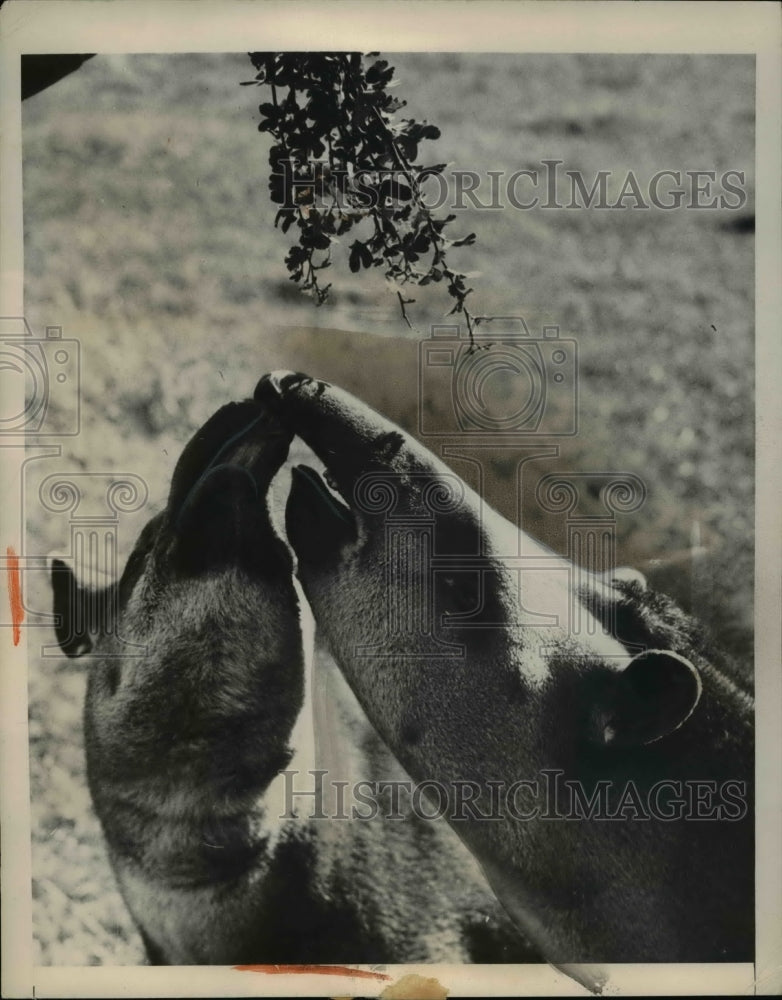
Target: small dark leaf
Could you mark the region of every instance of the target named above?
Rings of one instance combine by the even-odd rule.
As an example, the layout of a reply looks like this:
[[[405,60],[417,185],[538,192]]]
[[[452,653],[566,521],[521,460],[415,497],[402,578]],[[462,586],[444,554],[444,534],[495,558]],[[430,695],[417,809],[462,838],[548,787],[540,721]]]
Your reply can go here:
[[[355,241],[350,247],[349,264],[350,271],[354,273],[359,272],[361,265],[361,249],[362,245],[359,241]]]
[[[359,243],[359,251],[361,256],[361,260],[364,267],[367,268],[371,267],[373,262],[373,256],[369,247],[365,244]],[[382,259],[378,259],[378,263],[382,263]]]
[[[381,183],[379,189],[379,194],[382,201],[390,200],[403,201],[408,201],[412,196],[412,191],[407,185],[393,178],[386,178]]]
[[[378,60],[367,70],[366,79],[368,83],[373,83],[379,80],[383,72],[388,66],[388,62],[385,60]]]
[[[431,244],[430,237],[424,232],[417,234],[414,240],[412,246],[415,251],[420,254],[425,253],[429,250]]]

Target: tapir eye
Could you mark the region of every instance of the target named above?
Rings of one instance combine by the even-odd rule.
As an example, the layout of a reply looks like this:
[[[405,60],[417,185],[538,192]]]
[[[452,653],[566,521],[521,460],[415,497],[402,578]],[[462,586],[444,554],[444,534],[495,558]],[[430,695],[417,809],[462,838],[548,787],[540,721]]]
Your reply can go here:
[[[340,495],[340,491],[336,479],[331,471],[327,467],[323,473],[323,478],[332,491]]]
[[[102,678],[109,695],[113,696],[116,692],[119,686],[121,678],[121,672],[120,665],[115,661],[107,661],[102,668]]]
[[[480,573],[474,570],[457,570],[459,571],[439,572],[436,575],[437,592],[439,608],[444,616],[469,615],[478,613],[481,609],[483,601]]]

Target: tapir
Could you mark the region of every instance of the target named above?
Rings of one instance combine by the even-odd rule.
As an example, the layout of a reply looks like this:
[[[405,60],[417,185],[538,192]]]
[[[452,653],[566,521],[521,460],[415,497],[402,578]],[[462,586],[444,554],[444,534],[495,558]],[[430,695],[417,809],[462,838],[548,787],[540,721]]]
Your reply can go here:
[[[467,845],[517,926],[552,964],[588,963],[752,961],[754,944],[753,706],[750,694],[729,680],[699,627],[666,597],[649,591],[636,573],[586,577],[484,504],[479,496],[423,445],[343,389],[300,373],[276,372],[262,378],[255,391],[324,464],[321,473],[306,464],[294,468],[285,521],[305,596],[342,672],[380,735],[415,781],[427,784],[433,801]],[[574,599],[580,625],[573,628]]]
[[[329,809],[312,809],[313,768],[319,766],[341,780],[403,780],[405,775],[373,729],[332,660],[320,650],[313,661],[306,607],[300,600],[289,550],[274,528],[269,508],[269,485],[288,454],[292,433],[266,403],[247,401],[224,406],[190,440],[176,465],[165,509],[145,526],[118,582],[97,593],[80,586],[68,564],[55,560],[52,573],[58,641],[69,656],[88,655],[89,673],[84,718],[88,783],[119,887],[153,964],[520,962],[536,955],[492,894],[475,860],[444,822],[385,820],[383,808],[374,819],[335,819]]]

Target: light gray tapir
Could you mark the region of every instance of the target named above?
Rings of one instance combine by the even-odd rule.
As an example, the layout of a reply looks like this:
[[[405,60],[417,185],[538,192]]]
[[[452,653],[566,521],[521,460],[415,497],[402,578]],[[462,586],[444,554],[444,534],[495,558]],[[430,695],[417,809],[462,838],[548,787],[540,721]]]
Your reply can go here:
[[[638,580],[593,581],[576,595],[591,626],[613,622],[613,635],[593,626],[574,632],[565,627],[574,579],[566,564],[524,535],[522,548],[535,570],[518,573],[504,556],[517,551],[518,529],[490,509],[436,457],[355,397],[327,383],[291,372],[263,378],[256,391],[313,450],[326,467],[325,480],[308,466],[295,469],[287,510],[287,529],[308,603],[358,701],[406,770],[417,781],[437,782],[457,829],[516,923],[552,963],[751,961],[753,953],[753,713],[751,699],[722,673],[694,623],[664,597],[646,591]],[[467,781],[474,808],[466,817],[460,809]],[[543,611],[561,624],[540,624]],[[430,518],[422,534],[422,511]]]
[[[166,508],[144,528],[119,582],[99,594],[83,590],[62,560],[53,564],[54,603],[60,644],[69,656],[91,653],[84,720],[89,785],[119,886],[154,964],[471,962],[519,962],[535,955],[494,898],[475,861],[447,825],[409,816],[408,821],[309,819],[311,800],[286,797],[284,769],[295,769],[293,790],[312,789],[311,769],[326,762],[331,778],[400,780],[404,775],[367,720],[333,662],[321,653],[308,677],[308,656],[290,552],[273,529],[266,503],[270,482],[287,456],[291,433],[264,403],[248,401],[222,407],[190,441],[176,466]],[[93,634],[111,604],[118,609],[112,627]],[[312,731],[320,723],[320,750]]]

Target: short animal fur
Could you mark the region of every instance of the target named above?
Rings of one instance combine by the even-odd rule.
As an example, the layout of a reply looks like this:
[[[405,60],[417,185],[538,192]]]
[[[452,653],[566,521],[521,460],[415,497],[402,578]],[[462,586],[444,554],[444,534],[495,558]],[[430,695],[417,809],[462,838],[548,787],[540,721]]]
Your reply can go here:
[[[313,668],[289,550],[272,528],[267,502],[269,484],[287,455],[291,433],[264,403],[249,401],[222,407],[190,441],[176,466],[166,508],[145,527],[118,583],[97,594],[82,589],[65,563],[55,560],[52,576],[58,639],[68,656],[88,655],[89,677],[84,719],[89,787],[117,880],[153,964],[492,962],[524,962],[537,953],[518,933],[491,892],[477,864],[443,821],[310,820],[310,802],[287,818],[281,770],[298,768],[297,787],[311,787],[308,770],[327,763],[331,779],[396,780],[406,777],[367,720],[327,652],[318,649]],[[114,628],[96,633],[108,605],[116,608]]]
[[[616,808],[629,781],[644,799],[659,781],[730,783],[743,791],[745,807],[722,819],[547,820],[542,818],[453,823],[521,931],[554,963],[750,961],[754,950],[753,713],[751,699],[728,678],[692,621],[664,597],[647,592],[639,580],[592,581],[576,595],[595,626],[616,623],[612,634],[597,626],[573,633],[564,626],[545,626],[525,609],[552,613],[565,623],[576,577],[532,539],[522,536],[525,554],[549,557],[544,567],[520,577],[506,569],[502,554],[517,551],[518,529],[489,508],[433,454],[348,392],[305,375],[282,371],[262,380],[256,391],[312,449],[325,466],[327,483],[311,468],[296,469],[288,503],[287,530],[306,597],[340,667],[370,720],[408,773],[418,781],[437,779],[455,801],[460,779],[504,784],[558,770],[591,797],[601,781],[609,784],[609,803]],[[434,517],[434,552],[455,558],[454,570],[426,578],[411,556],[400,572],[390,573],[389,510],[381,488],[394,490],[393,518],[414,521],[437,490],[451,490]],[[432,588],[433,620],[441,638],[461,646],[459,655],[422,658],[417,654],[432,647],[429,635],[398,630],[389,638],[389,609],[402,608],[412,587],[423,593]],[[477,554],[481,573],[459,569],[459,559],[474,567]],[[374,502],[367,489],[380,483]],[[628,646],[647,650],[634,657]]]

